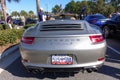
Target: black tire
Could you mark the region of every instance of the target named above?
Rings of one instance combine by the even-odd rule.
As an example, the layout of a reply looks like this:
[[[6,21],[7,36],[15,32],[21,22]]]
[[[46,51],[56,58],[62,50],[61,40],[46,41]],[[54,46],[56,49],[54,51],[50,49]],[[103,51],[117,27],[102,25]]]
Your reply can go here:
[[[101,31],[103,31],[103,35],[105,39],[106,39],[110,37],[110,28],[109,30],[108,26],[104,26],[103,30]]]

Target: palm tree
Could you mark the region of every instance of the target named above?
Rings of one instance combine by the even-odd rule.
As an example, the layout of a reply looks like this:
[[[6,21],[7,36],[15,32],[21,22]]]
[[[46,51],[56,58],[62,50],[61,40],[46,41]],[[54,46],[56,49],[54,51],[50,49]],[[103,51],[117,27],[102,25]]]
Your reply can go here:
[[[6,4],[6,0],[0,0],[1,4],[1,7],[2,9],[5,22],[6,22],[6,21],[7,15],[6,17],[7,9]],[[15,1],[15,2],[19,2],[21,0],[8,0],[8,2]]]
[[[28,14],[25,10],[21,10],[20,15],[26,17],[28,16]]]
[[[5,0],[1,0],[1,6],[3,13],[3,15],[6,22],[6,15],[7,11],[6,13],[7,8],[6,10],[6,4]]]
[[[21,14],[20,13],[16,11],[14,11],[10,14],[13,16],[17,16]]]
[[[56,14],[57,13],[61,13],[62,11],[61,5],[56,5],[52,8],[52,12]]]
[[[28,12],[30,17],[32,18],[34,16],[34,12],[32,10]]]
[[[39,1],[41,0],[36,0],[36,4],[37,16],[39,11],[40,10],[40,6]]]

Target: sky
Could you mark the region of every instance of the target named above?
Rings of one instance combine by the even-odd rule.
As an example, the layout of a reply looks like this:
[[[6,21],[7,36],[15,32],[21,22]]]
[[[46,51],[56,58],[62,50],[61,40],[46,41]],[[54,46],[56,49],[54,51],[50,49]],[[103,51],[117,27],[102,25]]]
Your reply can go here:
[[[24,10],[28,12],[31,10],[34,11],[35,15],[37,11],[36,10],[36,0],[22,0],[18,3],[14,2],[8,3],[10,2],[6,2],[7,7],[7,11],[9,14],[13,11],[21,12],[19,11]],[[45,10],[43,11],[47,11],[51,12],[53,6],[54,7],[57,3],[58,5],[62,4],[62,8],[64,8],[67,3],[71,1],[72,0],[40,0],[40,7],[41,7]],[[82,1],[80,0],[73,0],[76,1]]]

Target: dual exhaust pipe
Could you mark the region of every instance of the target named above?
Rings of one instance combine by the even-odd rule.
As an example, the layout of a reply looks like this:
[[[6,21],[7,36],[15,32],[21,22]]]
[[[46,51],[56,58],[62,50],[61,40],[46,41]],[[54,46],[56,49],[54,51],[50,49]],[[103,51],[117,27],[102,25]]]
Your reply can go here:
[[[34,73],[35,74],[41,73],[42,75],[45,71],[45,70],[46,69],[42,68],[37,69],[27,68],[27,71],[30,72]],[[83,74],[86,70],[88,73],[97,72],[98,70],[98,68],[90,68],[84,69],[85,68],[81,69],[81,71]],[[48,71],[46,71],[46,72],[47,72]],[[54,71],[53,70],[53,72],[54,72]],[[79,72],[79,71],[78,70],[78,72]]]
[[[43,73],[44,72],[44,68],[37,69],[27,68],[27,71],[30,72],[35,73],[33,74]]]
[[[99,70],[96,68],[90,68],[85,70],[89,73],[93,72],[97,72]]]

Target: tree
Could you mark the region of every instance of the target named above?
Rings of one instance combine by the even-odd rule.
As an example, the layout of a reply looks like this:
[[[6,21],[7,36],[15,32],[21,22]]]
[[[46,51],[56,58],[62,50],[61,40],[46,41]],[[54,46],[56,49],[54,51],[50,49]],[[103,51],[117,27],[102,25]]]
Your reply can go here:
[[[76,11],[76,4],[74,0],[70,0],[72,1],[70,2],[67,4],[66,4],[65,8],[65,12],[74,13],[76,13],[77,9]]]
[[[10,14],[13,16],[19,16],[21,14],[19,12],[15,11],[14,11]]]
[[[96,0],[96,2],[90,2],[89,0],[88,4],[89,3],[91,13],[99,13],[104,14],[106,11],[105,1],[103,0]],[[103,8],[103,6],[104,6],[104,7]]]
[[[34,16],[34,12],[32,11],[30,11],[28,12],[30,17],[32,18]]]
[[[91,1],[88,1],[89,9],[90,7],[90,12],[91,14],[96,12],[95,9],[96,5],[97,4]]]
[[[2,15],[2,11],[0,11],[0,17]]]
[[[55,5],[52,9],[52,13],[56,13],[54,14],[59,13],[60,13],[62,9],[61,6],[62,5]]]
[[[28,13],[26,11],[22,10],[21,9],[20,15],[26,17],[28,16]]]
[[[115,7],[115,11],[119,11],[119,6],[118,5],[120,4],[120,0],[111,0],[111,4]]]
[[[70,0],[72,1],[70,2],[67,4],[66,4],[65,8],[65,12],[73,13],[78,14],[82,14],[85,13],[83,14],[87,13],[86,14],[90,13],[90,9],[88,3],[89,2],[85,0],[81,2],[79,1],[75,2],[74,0]]]
[[[2,20],[3,16],[2,11],[0,11],[0,20]]]
[[[107,5],[105,6],[106,10],[104,13],[104,15],[108,16],[109,17],[111,13],[115,12],[115,8],[111,5]]]
[[[39,1],[41,0],[36,0],[36,4],[37,16],[40,15],[38,13],[40,9],[40,6]]]
[[[6,13],[7,10],[6,5],[6,0],[0,0],[1,4],[1,7],[2,9],[5,22],[6,22],[6,17],[7,19],[6,15],[7,11]],[[8,2],[15,1],[15,2],[19,2],[21,0],[8,0]]]
[[[118,4],[120,4],[120,0],[111,0],[110,4],[111,3],[114,7],[117,7]]]
[[[82,1],[81,4],[81,8],[85,7],[85,12],[83,13],[88,14],[90,14],[90,6],[89,6],[87,1],[85,0],[86,1]],[[81,9],[81,11],[82,11],[82,10]]]
[[[81,3],[82,2],[78,1],[76,3],[77,8],[76,6],[76,13],[79,14],[80,14],[81,10]]]

